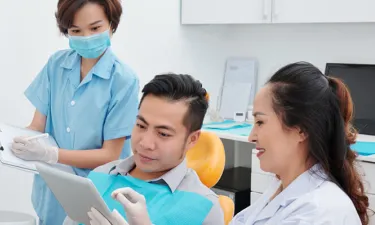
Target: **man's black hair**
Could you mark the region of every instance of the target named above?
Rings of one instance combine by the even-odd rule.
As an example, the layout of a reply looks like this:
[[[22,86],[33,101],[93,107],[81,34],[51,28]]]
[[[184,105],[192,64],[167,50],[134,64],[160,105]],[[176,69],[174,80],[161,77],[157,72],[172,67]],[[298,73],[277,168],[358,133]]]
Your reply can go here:
[[[195,80],[191,75],[183,74],[178,74],[168,73],[166,74],[156,75],[150,82],[146,84],[142,90],[143,95],[141,99],[140,104],[141,105],[144,98],[148,95],[155,95],[153,96],[164,98],[171,101],[184,101],[188,105],[188,109],[183,121],[184,125],[188,129],[189,133],[199,130],[202,126],[204,118],[208,108],[208,94],[201,84],[199,80]]]

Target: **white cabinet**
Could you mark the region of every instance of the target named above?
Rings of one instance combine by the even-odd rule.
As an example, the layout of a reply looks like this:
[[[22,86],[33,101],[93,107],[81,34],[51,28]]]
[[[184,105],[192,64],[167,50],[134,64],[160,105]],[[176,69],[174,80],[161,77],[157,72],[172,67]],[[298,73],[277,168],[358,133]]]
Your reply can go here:
[[[375,211],[375,195],[371,195],[367,196],[369,197],[369,205],[370,203],[369,208],[374,211]],[[370,221],[369,225],[375,225],[375,215],[370,214]]]
[[[360,168],[360,172],[363,176],[364,181],[365,180],[364,184],[366,193],[368,193],[374,195],[375,195],[375,163],[366,162],[364,161],[360,161],[359,168]]]
[[[329,22],[333,23],[352,22],[375,22],[375,0],[273,0],[272,21],[274,23],[327,23]]]
[[[181,0],[181,23],[184,24],[241,24],[264,23],[271,23],[271,0]]]
[[[375,22],[375,0],[181,0],[181,24],[248,24],[271,23],[320,23],[365,22]]]

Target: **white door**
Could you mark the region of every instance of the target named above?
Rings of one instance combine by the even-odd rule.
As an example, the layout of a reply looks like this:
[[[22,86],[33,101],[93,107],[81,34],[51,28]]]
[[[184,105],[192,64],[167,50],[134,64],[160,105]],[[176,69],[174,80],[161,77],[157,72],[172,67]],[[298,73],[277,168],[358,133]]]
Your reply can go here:
[[[271,0],[181,0],[181,23],[184,24],[242,24],[271,23]]]
[[[274,23],[330,23],[353,22],[375,22],[375,0],[273,0],[272,21]]]

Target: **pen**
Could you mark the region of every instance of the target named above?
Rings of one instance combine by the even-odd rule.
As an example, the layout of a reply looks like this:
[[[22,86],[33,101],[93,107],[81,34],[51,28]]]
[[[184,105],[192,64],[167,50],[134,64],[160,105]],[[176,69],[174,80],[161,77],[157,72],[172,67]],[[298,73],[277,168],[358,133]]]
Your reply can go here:
[[[28,141],[41,138],[45,138],[49,136],[49,134],[48,133],[45,133],[41,134],[25,138],[26,141]]]

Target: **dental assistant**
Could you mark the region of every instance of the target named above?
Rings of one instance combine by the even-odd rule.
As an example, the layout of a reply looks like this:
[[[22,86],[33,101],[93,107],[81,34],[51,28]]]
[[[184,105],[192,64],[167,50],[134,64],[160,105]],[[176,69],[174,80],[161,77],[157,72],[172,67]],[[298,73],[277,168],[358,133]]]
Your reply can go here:
[[[60,163],[72,166],[76,174],[80,176],[87,176],[92,169],[112,161],[129,156],[130,152],[129,138],[136,119],[138,107],[139,80],[135,73],[118,59],[110,48],[112,35],[116,30],[119,24],[122,11],[120,0],[58,0],[56,16],[59,31],[69,38],[69,44],[71,49],[59,51],[52,55],[44,67],[24,93],[36,109],[31,123],[28,128],[42,132],[48,133],[55,138],[59,148],[44,145],[36,140],[29,141],[21,137],[15,138],[12,148],[15,155],[25,160],[36,160],[53,164]],[[40,225],[61,225],[66,215],[63,209],[40,176],[36,175],[34,179],[32,198],[32,202],[38,216]]]

